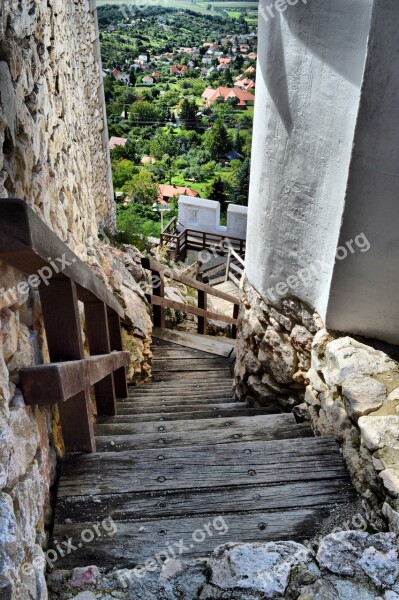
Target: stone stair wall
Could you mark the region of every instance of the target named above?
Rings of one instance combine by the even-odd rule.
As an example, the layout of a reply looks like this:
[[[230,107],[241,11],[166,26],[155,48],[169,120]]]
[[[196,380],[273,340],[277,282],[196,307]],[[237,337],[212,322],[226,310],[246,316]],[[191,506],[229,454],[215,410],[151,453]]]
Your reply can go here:
[[[399,377],[398,348],[373,340],[356,339],[326,330],[319,316],[301,301],[293,297],[284,299],[279,306],[266,303],[246,279],[242,288],[242,306],[239,321],[235,383],[236,395],[258,407],[278,402],[283,410],[293,412],[299,420],[310,420],[317,435],[333,435],[340,444],[355,486],[362,497],[369,521],[379,530],[389,529],[399,534]]]
[[[114,291],[127,313],[128,323],[124,331],[125,345],[132,353],[131,380],[145,380],[149,373],[151,321],[140,282],[145,276],[138,251],[133,246],[119,250],[99,241],[98,234],[103,227],[113,230],[115,214],[101,82],[95,7],[93,0],[22,0],[3,0],[0,13],[0,198],[17,197],[27,202],[79,257],[90,265],[99,277]],[[19,369],[48,359],[37,289],[30,288],[24,274],[0,262],[0,597],[6,599],[43,599],[47,598],[42,547],[46,545],[47,525],[51,522],[52,504],[51,487],[54,483],[57,458],[63,454],[63,443],[58,421],[57,407],[26,408],[19,387]]]

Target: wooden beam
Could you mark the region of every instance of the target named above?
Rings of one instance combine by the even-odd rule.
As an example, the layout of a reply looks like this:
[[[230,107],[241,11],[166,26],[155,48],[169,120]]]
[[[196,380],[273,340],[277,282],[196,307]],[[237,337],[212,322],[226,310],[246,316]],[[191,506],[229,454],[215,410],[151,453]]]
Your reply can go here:
[[[122,351],[123,347],[120,318],[118,314],[112,311],[108,316],[108,325],[111,350],[114,351]],[[122,366],[115,370],[113,374],[115,391],[117,398],[126,398],[128,395],[127,379],[125,366]]]
[[[101,301],[96,303],[85,303],[85,309],[86,325],[89,348],[92,355],[109,354],[111,350],[107,311],[106,305]],[[104,415],[113,416],[117,414],[116,400],[113,373],[111,373],[96,383],[94,387],[98,415]]]
[[[17,199],[0,199],[0,258],[28,275],[37,275],[41,269],[46,268],[47,277],[51,275],[51,279],[64,278],[69,278],[77,284],[78,299],[84,301],[103,301],[124,319],[124,312],[119,303],[101,280],[96,277],[91,269],[75,254],[68,247],[40,218],[25,202]],[[41,283],[40,288],[44,287],[45,283]]]
[[[51,403],[64,403],[89,387],[96,384],[117,369],[129,364],[130,358],[130,352],[115,352],[107,355],[93,356],[80,360],[46,364],[21,369],[20,374],[21,385],[26,405],[41,405]],[[76,421],[73,426],[76,428]]]
[[[76,287],[74,282],[66,278],[52,278],[47,285],[41,285],[39,291],[49,353],[51,362],[70,361],[78,361],[84,358],[83,346]],[[72,451],[95,452],[95,444],[92,415],[88,390],[82,388],[73,395],[67,406],[59,407],[61,426],[66,451]],[[57,383],[49,383],[49,389],[56,390]],[[49,365],[43,365],[32,369],[45,368]],[[43,391],[41,390],[41,398],[43,398]],[[37,376],[31,379],[36,381]]]
[[[185,276],[162,264],[147,258],[142,258],[141,260],[143,268],[163,274],[168,278],[182,283],[195,289],[203,291],[209,294],[235,304],[240,304],[240,300],[237,298],[214,288],[201,282],[197,281]]]
[[[175,310],[184,312],[209,319],[223,322],[228,324],[237,325],[237,320],[231,317],[217,313],[215,313],[186,304],[152,295],[147,298],[150,303],[157,306],[161,306],[165,308],[171,308]]]
[[[207,312],[207,293],[201,290],[198,290],[198,308],[203,309]],[[207,318],[202,316],[198,316],[198,334],[206,335],[207,329]]]

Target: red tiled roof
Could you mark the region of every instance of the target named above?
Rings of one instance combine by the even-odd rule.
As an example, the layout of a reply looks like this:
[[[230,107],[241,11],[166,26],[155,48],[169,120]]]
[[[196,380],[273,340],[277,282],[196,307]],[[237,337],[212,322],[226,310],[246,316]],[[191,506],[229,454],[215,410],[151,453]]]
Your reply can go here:
[[[159,196],[160,200],[166,198],[171,198],[177,195],[186,195],[192,197],[198,197],[200,193],[195,190],[188,187],[179,186],[166,184],[160,184],[159,187]]]
[[[109,141],[109,146],[110,150],[114,149],[115,147],[120,146],[124,147],[126,144],[128,140],[124,138],[116,137],[111,137]]]
[[[222,96],[226,101],[228,98],[232,98],[236,97],[239,101],[238,105],[243,106],[246,102],[254,100],[254,96],[247,92],[238,88],[219,87],[215,91],[211,88],[206,88],[202,96],[203,99],[209,102],[213,102]]]

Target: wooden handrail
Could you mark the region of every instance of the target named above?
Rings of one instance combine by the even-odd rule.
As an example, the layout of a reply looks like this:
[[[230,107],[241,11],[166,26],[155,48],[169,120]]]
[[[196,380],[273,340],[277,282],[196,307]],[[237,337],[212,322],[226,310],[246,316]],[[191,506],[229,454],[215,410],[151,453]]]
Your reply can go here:
[[[173,233],[176,233],[177,229],[177,217],[173,217],[167,224],[164,228],[162,232],[164,234],[168,234],[172,232],[173,230]]]
[[[175,271],[160,263],[151,259],[143,258],[141,260],[143,268],[162,274],[163,276],[186,285],[195,289],[206,292],[209,294],[237,305],[240,305],[240,300],[233,296],[203,283],[192,279]]]
[[[167,243],[173,242],[175,244],[174,257],[176,261],[182,260],[186,255],[187,248],[196,248],[207,249],[212,248],[225,241],[229,242],[229,246],[233,246],[237,248],[240,255],[245,256],[246,243],[245,239],[233,237],[227,234],[217,233],[211,233],[200,230],[188,228],[184,228],[179,234],[177,231],[177,219],[176,222],[176,231],[170,234],[170,225],[173,219],[164,230],[161,235],[161,246]],[[219,253],[224,255],[228,249],[220,248]],[[192,243],[194,237],[196,244]]]
[[[125,316],[124,311],[116,299],[104,284],[94,275],[93,271],[74,254],[70,249],[40,218],[26,203],[18,199],[0,199],[0,259],[29,275],[35,275],[44,267],[50,270],[53,278],[70,278],[77,286],[78,300],[85,302],[103,302],[123,319]],[[59,270],[58,274],[54,268],[54,263]]]
[[[116,415],[116,397],[127,397],[126,369],[130,354],[123,351],[120,320],[125,317],[124,310],[106,286],[35,213],[27,204],[17,199],[1,199],[0,204],[0,258],[29,276],[27,282],[21,282],[24,291],[17,286],[18,293],[28,293],[30,285],[39,292],[46,338],[51,363],[23,369],[20,372],[22,390],[27,404],[40,404],[57,402],[65,449],[91,452],[95,451],[94,429],[89,388],[94,385],[98,415]],[[86,326],[86,336],[91,356],[85,357],[78,301],[84,303]],[[9,296],[16,293],[14,289],[1,291]]]
[[[153,278],[153,293],[147,296],[148,301],[154,306],[154,326],[165,328],[165,308],[171,308],[178,311],[196,315],[198,318],[198,333],[205,334],[208,320],[210,319],[232,325],[232,337],[236,337],[237,322],[240,302],[238,298],[190,278],[167,267],[158,262],[148,258],[141,258],[143,268],[151,271]],[[164,297],[164,281],[165,277],[181,283],[198,291],[198,307],[171,300]],[[233,307],[233,316],[231,317],[217,313],[212,312],[207,310],[207,302],[208,294],[232,303]]]

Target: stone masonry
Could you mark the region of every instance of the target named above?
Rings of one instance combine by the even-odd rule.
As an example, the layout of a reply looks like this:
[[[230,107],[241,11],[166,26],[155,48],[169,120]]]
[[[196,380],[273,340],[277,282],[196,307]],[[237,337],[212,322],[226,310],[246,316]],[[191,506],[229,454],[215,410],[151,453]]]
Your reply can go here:
[[[114,228],[114,208],[101,81],[101,66],[98,61],[98,35],[94,3],[90,0],[20,0],[3,0],[0,10],[0,197],[17,197],[27,202],[70,248],[84,260],[116,295],[126,311],[127,321],[123,331],[125,346],[132,354],[130,380],[145,380],[149,373],[151,321],[143,293],[138,283],[145,278],[138,251],[130,246],[120,250],[99,242],[98,233],[104,228]],[[44,549],[52,510],[52,486],[55,480],[57,459],[63,452],[63,443],[58,421],[57,407],[26,407],[19,387],[19,369],[48,360],[38,292],[33,290],[12,297],[5,293],[27,278],[20,272],[0,262],[0,599],[5,600],[43,600],[47,598]]]
[[[301,420],[310,420],[317,435],[333,435],[340,444],[355,486],[361,496],[369,521],[379,530],[388,528],[399,534],[399,448],[397,438],[399,423],[399,363],[369,341],[356,339],[326,330],[319,316],[301,301],[293,297],[283,299],[279,307],[266,303],[246,279],[243,284],[236,368],[236,395],[251,401],[255,405],[271,404],[282,411],[291,411]],[[394,348],[379,343],[392,353]]]

